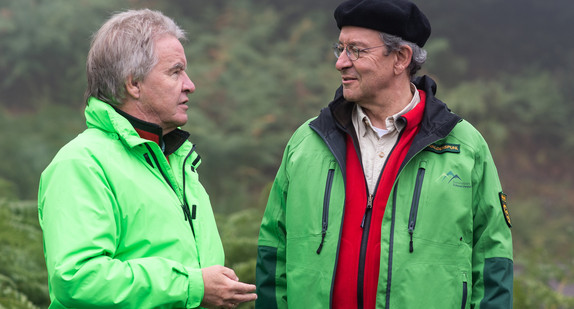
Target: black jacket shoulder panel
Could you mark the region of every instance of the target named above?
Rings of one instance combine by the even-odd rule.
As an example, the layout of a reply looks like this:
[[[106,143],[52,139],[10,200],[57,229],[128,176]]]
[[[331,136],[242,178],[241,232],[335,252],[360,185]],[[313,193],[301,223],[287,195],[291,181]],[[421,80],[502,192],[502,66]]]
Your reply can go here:
[[[345,131],[337,123],[329,107],[324,107],[321,111],[318,117],[309,123],[309,127],[317,133],[323,140],[338,162],[343,174],[345,177],[346,165],[346,148]]]
[[[416,78],[413,82],[418,89],[423,90],[426,94],[426,100],[424,113],[419,132],[417,133],[402,165],[401,169],[406,163],[412,157],[427,146],[441,139],[445,138],[462,119],[461,117],[451,112],[445,103],[435,97],[436,91],[436,83],[430,77],[424,76]]]

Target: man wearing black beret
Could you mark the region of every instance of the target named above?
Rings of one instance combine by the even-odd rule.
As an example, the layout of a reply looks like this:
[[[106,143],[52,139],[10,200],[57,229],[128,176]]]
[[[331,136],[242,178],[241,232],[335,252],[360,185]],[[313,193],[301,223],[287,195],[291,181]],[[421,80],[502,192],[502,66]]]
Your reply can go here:
[[[413,308],[512,308],[513,271],[511,225],[506,196],[502,191],[496,168],[486,142],[472,125],[452,112],[435,96],[437,86],[429,76],[414,77],[426,59],[425,44],[431,33],[430,22],[414,3],[403,0],[349,0],[340,4],[333,13],[340,31],[339,40],[334,46],[336,68],[341,74],[341,83],[332,102],[315,118],[309,120],[294,133],[287,146],[270,194],[259,235],[256,282],[258,297],[255,308],[332,308],[336,309]]]

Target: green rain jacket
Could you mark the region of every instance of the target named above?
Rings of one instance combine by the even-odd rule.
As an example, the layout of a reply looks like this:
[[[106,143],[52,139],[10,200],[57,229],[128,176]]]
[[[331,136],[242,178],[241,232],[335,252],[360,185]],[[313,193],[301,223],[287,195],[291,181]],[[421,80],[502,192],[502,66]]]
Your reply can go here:
[[[381,255],[376,307],[390,309],[419,308],[512,308],[513,270],[510,219],[507,215],[506,202],[488,146],[478,131],[468,123],[449,111],[445,104],[434,97],[437,85],[427,76],[415,80],[416,87],[426,92],[427,98],[421,127],[400,169],[387,203],[381,228]],[[258,297],[255,308],[262,309],[285,308],[330,308],[345,204],[345,136],[354,136],[350,116],[353,105],[343,99],[340,88],[334,100],[317,118],[302,125],[290,139],[271,191],[259,234],[256,282]]]
[[[91,98],[85,112],[88,128],[60,150],[41,176],[39,195],[39,219],[43,231],[45,258],[48,270],[51,308],[198,308],[203,298],[204,289],[201,268],[224,263],[224,254],[208,195],[200,183],[196,169],[200,162],[200,158],[184,131],[176,130],[169,133],[182,135],[183,144],[169,156],[169,163],[157,143],[141,138],[127,119],[120,115],[107,103]]]

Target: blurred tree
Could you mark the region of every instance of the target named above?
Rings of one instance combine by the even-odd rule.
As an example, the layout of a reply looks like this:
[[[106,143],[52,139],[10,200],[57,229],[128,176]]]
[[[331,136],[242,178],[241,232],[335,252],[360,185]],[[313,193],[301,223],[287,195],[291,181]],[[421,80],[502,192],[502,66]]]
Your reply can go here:
[[[425,45],[425,50],[427,50],[428,54],[427,60],[423,66],[419,75],[425,74],[430,75],[439,83],[440,87],[453,87],[460,83],[461,79],[465,77],[468,70],[468,60],[462,55],[457,55],[451,46],[450,39],[443,37],[441,38],[434,38]]]
[[[330,96],[324,93],[334,92],[337,85],[337,73],[333,66],[334,60],[329,48],[333,38],[326,37],[316,30],[326,21],[319,16],[307,16],[299,20],[285,21],[280,13],[271,7],[256,8],[248,1],[230,1],[227,6],[216,11],[210,11],[200,19],[190,22],[190,43],[186,46],[191,78],[196,84],[197,90],[191,97],[192,104],[197,104],[198,108],[192,107],[187,128],[192,132],[192,141],[199,143],[199,151],[204,154],[202,179],[212,194],[215,209],[224,212],[240,209],[254,203],[253,199],[274,174],[286,141],[296,127],[306,119],[318,113],[321,107],[327,104]],[[206,24],[214,25],[213,29],[205,29]],[[201,36],[193,35],[201,32]]]
[[[545,250],[538,250],[536,251],[531,251],[526,254],[522,254],[516,257],[522,261],[521,267],[515,276],[514,287],[514,308],[531,308],[536,309],[540,308],[565,309],[574,308],[574,297],[571,295],[564,295],[562,289],[569,281],[572,285],[574,262],[571,258],[569,264],[558,264],[551,262],[543,262],[553,260]]]
[[[49,105],[45,100],[35,113],[21,113],[15,114],[7,112],[4,108],[0,108],[0,129],[3,133],[0,137],[0,158],[9,158],[9,160],[0,160],[0,177],[11,184],[12,191],[10,195],[25,199],[36,199],[40,173],[48,164],[59,148],[76,135],[85,127],[83,113],[80,109],[73,109],[60,105]]]
[[[70,1],[62,0],[45,1],[37,0],[22,0],[18,1],[0,0],[0,55],[0,76],[4,76],[0,82],[1,104],[12,109],[29,111],[37,107],[37,101],[47,98],[56,103],[80,106],[85,83],[84,65],[91,34],[99,25],[103,16],[107,15],[110,5],[103,1],[78,1],[71,5]]]
[[[569,51],[574,50],[574,42],[568,39],[574,2],[567,0],[542,1],[534,0],[512,1],[480,0],[471,1],[443,0],[428,1],[420,0],[413,0],[425,13],[429,19],[433,28],[430,40],[440,37],[449,37],[454,54],[463,55],[468,62],[468,69],[465,79],[488,78],[501,73],[519,75],[527,67],[553,71],[562,69]]]
[[[574,104],[563,104],[568,101],[564,90],[560,88],[560,82],[548,73],[527,70],[520,75],[513,77],[504,75],[495,79],[464,82],[451,89],[447,89],[442,96],[452,109],[478,127],[487,140],[496,155],[511,151],[512,164],[519,165],[514,170],[521,170],[542,177],[541,173],[550,179],[563,178],[573,180],[572,175],[564,166],[571,160],[567,154],[574,150],[570,120],[574,115]]]
[[[7,202],[0,199],[0,242],[3,246],[0,246],[0,305],[7,306],[6,308],[35,308],[35,306],[46,307],[49,303],[47,281],[47,275],[42,248],[42,237],[37,218],[37,204],[33,202],[26,203],[18,202]]]

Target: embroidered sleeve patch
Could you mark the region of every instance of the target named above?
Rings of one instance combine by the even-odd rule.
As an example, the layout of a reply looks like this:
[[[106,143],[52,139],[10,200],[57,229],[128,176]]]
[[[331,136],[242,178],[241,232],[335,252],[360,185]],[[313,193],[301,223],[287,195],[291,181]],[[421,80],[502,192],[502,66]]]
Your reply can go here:
[[[428,146],[427,146],[425,150],[431,151],[440,154],[447,152],[452,153],[460,153],[460,144],[432,144]]]
[[[499,192],[499,196],[503,214],[507,225],[510,229],[512,227],[511,222],[510,215],[508,210],[507,201],[507,195],[502,192]]]

